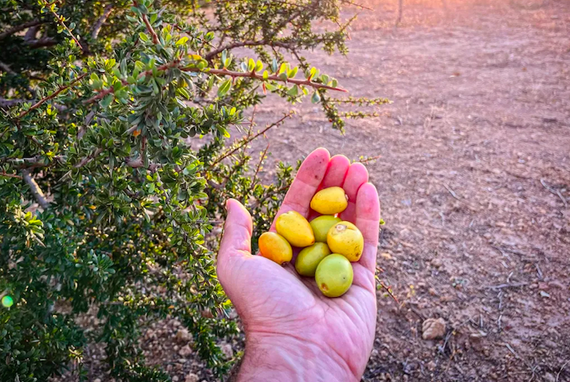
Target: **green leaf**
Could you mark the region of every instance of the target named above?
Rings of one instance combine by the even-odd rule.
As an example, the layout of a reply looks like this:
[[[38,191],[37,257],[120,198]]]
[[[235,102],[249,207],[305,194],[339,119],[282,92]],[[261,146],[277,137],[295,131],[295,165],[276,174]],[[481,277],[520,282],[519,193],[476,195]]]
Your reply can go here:
[[[315,91],[312,96],[311,101],[314,103],[319,103],[321,100],[321,98],[318,91]]]
[[[110,95],[105,96],[100,103],[103,108],[107,108],[110,105],[114,98],[114,95],[112,94],[108,94]]]
[[[232,83],[231,79],[226,79],[219,87],[217,93],[219,97],[222,97],[228,93],[231,88]]]
[[[176,42],[176,46],[184,45],[188,40],[188,37],[185,36],[181,38]]]

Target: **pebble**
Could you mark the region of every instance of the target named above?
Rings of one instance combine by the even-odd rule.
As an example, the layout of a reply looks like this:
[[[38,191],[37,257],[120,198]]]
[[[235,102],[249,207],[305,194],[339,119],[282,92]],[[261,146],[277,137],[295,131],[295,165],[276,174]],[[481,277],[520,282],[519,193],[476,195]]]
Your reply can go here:
[[[221,350],[224,355],[229,359],[233,358],[233,350],[231,345],[226,343],[221,345]]]
[[[444,336],[446,329],[446,324],[443,318],[434,319],[430,318],[425,320],[422,326],[422,338],[425,340],[432,340],[440,338]]]
[[[181,348],[178,352],[178,353],[181,357],[185,358],[192,354],[193,350],[187,345],[185,345],[185,346]]]
[[[183,329],[179,329],[176,334],[176,341],[182,343],[186,343],[192,340],[192,336],[186,328],[181,328]]]
[[[184,382],[197,382],[199,381],[199,377],[195,374],[193,373],[189,373],[191,374],[186,375],[185,380]]]

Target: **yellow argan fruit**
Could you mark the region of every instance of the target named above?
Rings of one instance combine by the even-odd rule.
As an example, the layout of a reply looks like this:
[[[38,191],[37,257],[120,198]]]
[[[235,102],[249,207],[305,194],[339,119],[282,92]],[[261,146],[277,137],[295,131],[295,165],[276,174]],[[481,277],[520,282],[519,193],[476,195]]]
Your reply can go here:
[[[331,227],[343,220],[339,218],[329,215],[322,215],[312,220],[310,223],[314,233],[316,241],[326,243],[327,241],[327,234]]]
[[[332,254],[325,257],[319,264],[316,270],[315,277],[318,287],[325,296],[330,297],[338,297],[346,293],[352,284],[353,278],[353,269],[351,264],[346,257],[339,254]]]
[[[274,232],[266,232],[261,235],[258,241],[258,244],[261,255],[279,264],[291,261],[292,257],[292,250],[291,246],[284,237]]]
[[[326,243],[317,242],[311,246],[303,249],[298,255],[296,259],[295,266],[298,273],[303,276],[307,276],[314,277],[316,269],[318,265],[325,257],[331,253]]]
[[[347,197],[344,191],[341,187],[329,187],[318,192],[314,195],[309,206],[315,211],[324,215],[331,215],[342,212],[346,209],[348,204]]]
[[[306,247],[315,243],[315,239],[313,231],[309,223],[302,215],[295,211],[289,211],[279,216],[276,221],[276,230],[281,235],[292,245],[296,247]]]
[[[340,254],[346,257],[349,261],[354,262],[358,261],[362,255],[364,244],[363,235],[355,225],[345,220],[334,225],[329,231],[327,235],[327,242],[331,252]]]

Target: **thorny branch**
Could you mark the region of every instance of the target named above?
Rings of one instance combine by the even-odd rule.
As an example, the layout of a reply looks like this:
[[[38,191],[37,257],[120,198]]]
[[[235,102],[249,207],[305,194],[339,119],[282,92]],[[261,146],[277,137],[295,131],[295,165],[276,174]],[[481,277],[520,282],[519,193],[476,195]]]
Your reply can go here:
[[[41,189],[30,174],[29,169],[22,170],[22,175],[24,180],[28,185],[32,194],[38,203],[43,209],[47,209],[49,207],[49,203],[46,199]]]

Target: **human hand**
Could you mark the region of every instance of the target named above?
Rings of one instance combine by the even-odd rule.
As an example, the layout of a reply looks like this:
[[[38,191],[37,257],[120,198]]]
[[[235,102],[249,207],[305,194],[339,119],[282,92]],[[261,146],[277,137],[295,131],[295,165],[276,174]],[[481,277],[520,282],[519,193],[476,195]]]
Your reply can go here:
[[[304,161],[283,202],[277,216],[293,209],[309,219],[314,217],[309,205],[312,197],[319,188],[342,186],[349,198],[349,205],[340,217],[357,225],[365,238],[364,252],[359,262],[352,264],[354,273],[353,286],[340,298],[326,298],[319,290],[314,279],[298,275],[293,264],[282,266],[264,257],[251,255],[252,220],[249,213],[237,200],[229,199],[226,206],[228,212],[218,258],[217,271],[220,282],[241,317],[246,335],[246,347],[237,381],[360,381],[373,346],[377,311],[376,305],[375,270],[379,228],[380,208],[376,189],[368,180],[368,173],[361,163],[351,164],[345,156],[330,157],[326,149],[320,148],[311,153]],[[270,230],[275,232],[275,220]]]

